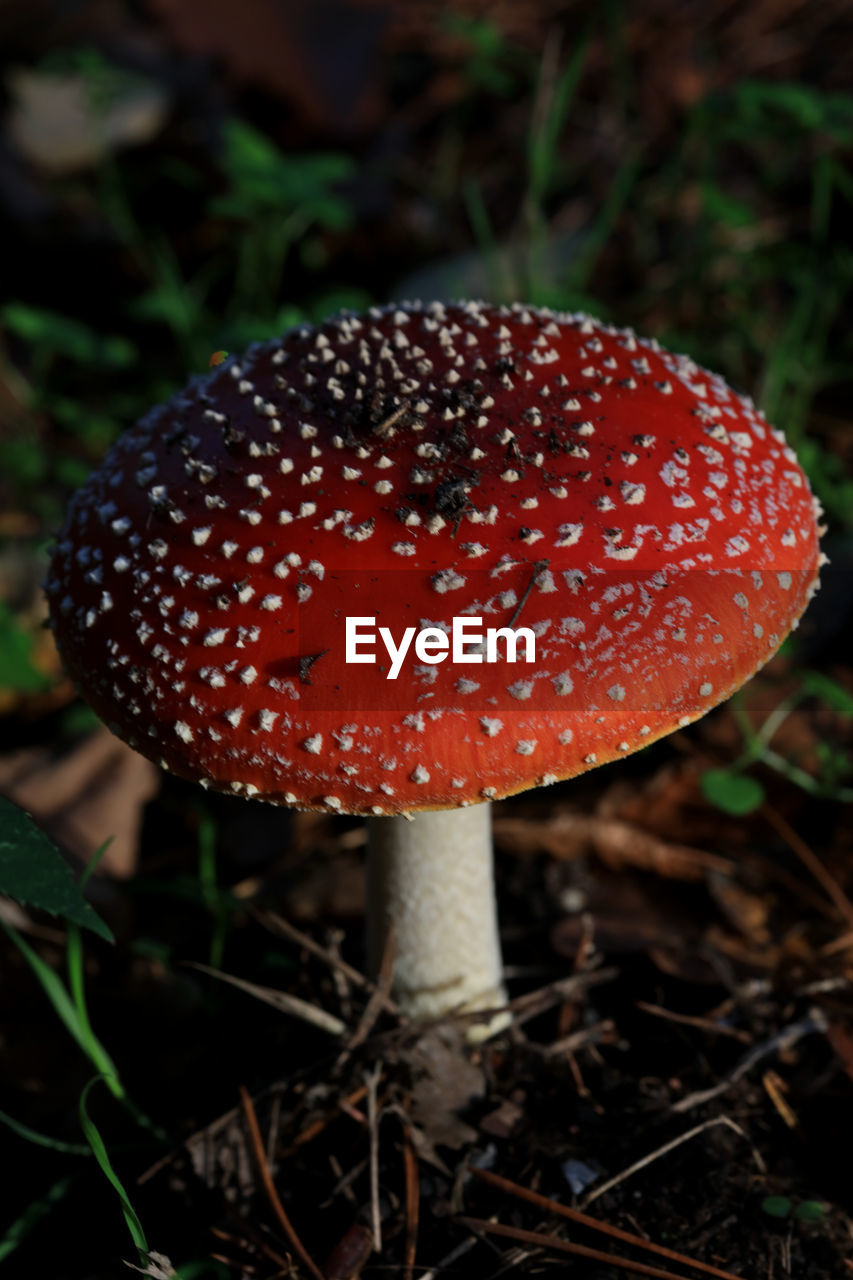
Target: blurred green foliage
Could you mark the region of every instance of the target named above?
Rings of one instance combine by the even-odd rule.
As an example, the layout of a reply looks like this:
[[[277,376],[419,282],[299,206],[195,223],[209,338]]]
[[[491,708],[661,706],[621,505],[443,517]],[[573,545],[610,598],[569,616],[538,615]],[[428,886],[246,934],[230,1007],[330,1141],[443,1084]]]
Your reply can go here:
[[[853,761],[843,749],[827,740],[818,741],[815,748],[819,767],[817,773],[808,771],[794,760],[782,756],[770,746],[778,730],[795,709],[808,699],[813,699],[838,716],[848,718],[853,715],[853,696],[836,681],[819,671],[804,670],[797,673],[797,688],[781,701],[774,710],[756,730],[744,706],[750,689],[736,693],[729,702],[742,735],[743,747],[739,756],[727,767],[707,769],[701,777],[702,792],[712,804],[733,816],[743,816],[760,808],[767,796],[762,781],[744,772],[756,764],[763,764],[809,794],[853,803]]]
[[[627,125],[630,142],[612,174],[604,195],[557,273],[546,249],[552,234],[551,215],[572,192],[597,185],[587,157],[574,163],[565,139],[575,126],[573,108],[596,27],[593,23],[575,43],[559,75],[543,61],[538,84],[531,89],[530,126],[527,139],[527,178],[521,201],[522,267],[513,275],[497,257],[498,238],[476,176],[467,173],[461,183],[470,225],[481,252],[492,263],[498,301],[521,297],[543,305],[608,314],[595,282],[604,260],[614,256],[640,286],[614,319],[643,326],[647,314],[664,315],[666,327],[657,334],[664,344],[687,352],[740,387],[752,386],[768,418],[786,431],[829,515],[844,526],[853,523],[853,480],[841,459],[806,429],[817,399],[853,377],[853,345],[844,318],[853,286],[853,251],[847,233],[853,200],[853,94],[823,93],[806,85],[748,80],[704,97],[686,113],[681,131],[664,163],[645,156],[645,138]],[[490,65],[508,74],[518,63],[515,47],[456,24],[472,43],[470,67],[479,66],[487,49]],[[629,67],[617,97],[627,116],[633,109]]]
[[[134,345],[125,337],[98,334],[79,320],[48,310],[36,308],[20,303],[9,303],[0,309],[0,319],[8,332],[25,341],[32,357],[32,371],[37,378],[47,374],[57,359],[63,358],[91,368],[125,369],[136,362],[138,354]]]
[[[826,1217],[828,1206],[818,1201],[810,1200],[805,1200],[795,1204],[789,1197],[781,1195],[772,1195],[764,1198],[761,1203],[761,1209],[763,1213],[770,1217],[778,1219],[787,1219],[791,1218],[800,1223],[816,1223],[821,1221]]]
[[[8,605],[0,600],[0,690],[12,690],[31,693],[43,690],[49,682],[34,664],[32,656],[33,640],[31,632],[20,623]]]
[[[463,69],[472,93],[483,91],[491,95],[507,97],[529,82],[532,59],[527,51],[508,39],[497,25],[489,19],[468,14],[450,12],[440,15],[441,26],[447,33],[460,39],[467,48]]]

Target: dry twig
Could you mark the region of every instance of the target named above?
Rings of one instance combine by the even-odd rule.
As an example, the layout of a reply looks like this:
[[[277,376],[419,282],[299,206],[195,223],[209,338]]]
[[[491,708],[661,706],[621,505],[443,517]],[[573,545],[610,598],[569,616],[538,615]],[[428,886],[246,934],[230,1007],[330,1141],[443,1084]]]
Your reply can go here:
[[[354,985],[371,992],[375,991],[375,985],[363,974],[282,917],[273,912],[256,910],[252,915],[269,931],[298,945],[325,963],[328,967],[341,973]],[[393,1014],[400,1013],[396,1004],[387,993],[382,1002],[382,1008]]]
[[[581,1028],[562,1037],[543,1047],[543,1056],[549,1059],[571,1054],[588,1045],[601,1043],[613,1038],[615,1030],[615,1023],[610,1019],[605,1019],[586,1027]]]
[[[559,1251],[603,1263],[610,1266],[658,1280],[684,1280],[672,1272],[564,1240],[556,1236],[526,1230],[488,1221],[459,1216],[455,1221],[476,1231],[504,1236],[522,1243],[531,1245],[547,1250]],[[739,1280],[730,1273],[727,1280]]]
[[[849,925],[853,925],[853,905],[837,881],[826,869],[807,843],[779,812],[771,804],[765,803],[763,813],[773,827],[820,885]]]
[[[216,969],[199,962],[187,961],[188,966],[233,986],[261,1001],[270,1005],[278,1011],[300,1019],[338,1038],[344,1034],[347,1028],[341,1020],[327,1011],[299,998],[273,988],[258,985]]]
[[[518,997],[508,1002],[507,1007],[513,1015],[513,1022],[516,1027],[566,1000],[577,997],[591,987],[610,981],[619,976],[619,971],[615,968],[588,971],[561,978],[538,989]]]
[[[379,1119],[377,1103],[377,1089],[382,1067],[381,1062],[377,1062],[372,1071],[365,1073],[365,1081],[367,1088],[367,1107],[370,1149],[369,1160],[369,1172],[371,1211],[374,1250],[381,1253],[382,1239],[379,1193],[378,1126]]]
[[[324,1280],[323,1274],[308,1253],[295,1230],[279,1198],[265,1154],[264,1146],[251,1096],[244,1087],[240,1085],[240,1098],[247,1123],[252,1147],[258,1169],[266,1194],[277,1219],[294,1251],[315,1280]]]
[[[664,1155],[708,1129],[719,1124],[725,1125],[748,1141],[747,1135],[729,1116],[716,1116],[673,1139],[656,1150],[648,1154],[592,1191],[581,1202],[587,1207],[598,1198]],[[759,1153],[752,1147],[754,1157],[762,1174],[767,1170]]]
[[[337,1070],[343,1063],[369,1036],[383,1008],[387,1007],[393,976],[394,962],[396,955],[396,945],[393,928],[389,928],[385,943],[377,982],[359,1021],[358,1025],[336,1065]]]
[[[300,1131],[284,1151],[283,1155],[289,1155],[299,1147],[311,1141],[324,1131],[337,1116],[333,1110],[317,1118]],[[355,1110],[357,1104],[365,1097],[367,1090],[365,1085],[361,1085],[346,1097],[336,1102],[337,1110],[363,1123],[365,1118]]]
[[[464,1240],[446,1255],[432,1268],[421,1275],[420,1280],[435,1280],[438,1275],[472,1250],[477,1245],[477,1239],[474,1235]]]
[[[691,1093],[673,1104],[671,1111],[681,1114],[718,1096],[724,1092],[751,1070],[762,1059],[781,1049],[790,1047],[806,1035],[826,1032],[826,1019],[821,1011],[815,1008],[804,1018],[784,1028],[778,1033],[753,1048],[745,1055],[731,1072],[715,1085],[708,1089]]]
[[[784,1086],[783,1082],[776,1072],[769,1070],[763,1074],[762,1082],[767,1093],[776,1110],[786,1125],[792,1129],[796,1129],[799,1123],[796,1114],[786,1100],[783,1092]]]
[[[692,1026],[712,1034],[717,1034],[727,1036],[748,1044],[752,1042],[752,1037],[746,1031],[726,1026],[709,1018],[676,1012],[654,1004],[639,1000],[635,1002],[636,1007],[653,1016],[688,1026]]]
[[[853,930],[851,930],[828,943],[820,949],[820,955],[827,956],[836,954],[846,950],[853,949]]]
[[[584,1213],[538,1193],[522,1185],[514,1183],[494,1173],[472,1166],[469,1173],[491,1185],[519,1198],[527,1200],[541,1208],[630,1245],[659,1255],[668,1259],[697,1269],[725,1280],[738,1280],[731,1273],[692,1258],[596,1219]]]
[[[404,1258],[403,1280],[412,1280],[416,1256],[419,1216],[419,1191],[417,1157],[408,1126],[404,1125],[403,1151],[406,1204],[406,1232]]]
[[[281,1270],[286,1272],[289,1264],[286,1258],[270,1247],[260,1234],[246,1228],[244,1236],[237,1236],[213,1225],[210,1232],[219,1239],[234,1245],[238,1248],[249,1251],[253,1248],[257,1249]]]

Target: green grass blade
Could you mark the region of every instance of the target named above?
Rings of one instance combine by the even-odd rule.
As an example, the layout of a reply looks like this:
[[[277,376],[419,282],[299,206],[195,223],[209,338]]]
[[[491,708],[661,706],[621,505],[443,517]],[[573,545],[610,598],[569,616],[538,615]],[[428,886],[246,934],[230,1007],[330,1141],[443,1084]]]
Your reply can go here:
[[[486,204],[479,184],[473,179],[467,179],[463,186],[463,198],[467,215],[479,252],[485,263],[491,284],[488,300],[497,303],[510,301],[515,291],[515,286],[509,271],[505,270]]]
[[[20,1137],[25,1140],[34,1144],[46,1147],[63,1154],[83,1156],[91,1156],[90,1148],[81,1144],[70,1143],[42,1134],[26,1125],[4,1112],[0,1110],[0,1123],[4,1124]]]
[[[50,1187],[44,1195],[29,1204],[23,1214],[8,1226],[0,1241],[0,1266],[22,1244],[25,1239],[66,1195],[74,1182],[74,1176],[69,1175],[60,1179]]]
[[[197,1277],[216,1277],[225,1280],[232,1274],[226,1265],[214,1259],[204,1259],[189,1262],[178,1266],[174,1273],[176,1280],[197,1280]]]
[[[569,287],[576,293],[584,290],[600,255],[608,241],[635,185],[639,174],[642,153],[638,147],[633,153],[628,155],[613,178],[604,202],[593,224],[589,227],[574,265],[569,274]]]
[[[79,1042],[90,1060],[104,1078],[113,1095],[124,1100],[125,1092],[120,1080],[116,1065],[91,1027],[85,995],[85,980],[84,951],[81,931],[78,925],[69,923],[67,937],[67,964],[71,997],[81,1038]]]
[[[211,814],[200,804],[197,808],[198,822],[198,879],[203,900],[212,918],[212,927],[209,951],[209,962],[212,968],[221,968],[229,925],[227,899],[219,888],[216,852],[216,825]]]
[[[82,1047],[92,1063],[100,1073],[111,1092],[130,1113],[141,1127],[147,1130],[162,1143],[168,1144],[170,1140],[166,1132],[143,1112],[128,1094],[120,1078],[118,1069],[110,1055],[92,1028],[89,1017],[85,991],[85,963],[83,937],[80,927],[69,923],[67,939],[67,962],[71,995],[74,1009],[82,1037]],[[103,845],[97,857],[103,852]]]
[[[85,998],[83,942],[79,925],[68,924],[68,965],[71,996],[55,972],[29,945],[14,928],[0,920],[0,923],[22,954],[40,983],[56,1014],[85,1055],[103,1077],[114,1096],[127,1108],[141,1126],[153,1134],[160,1142],[169,1143],[170,1139],[164,1130],[155,1124],[128,1096],[120,1079],[115,1063],[90,1026]]]
[[[91,857],[80,875],[79,882],[81,889],[85,887],[88,881],[96,869],[115,837],[111,835],[105,839],[102,843],[95,851]]]
[[[133,1241],[143,1262],[149,1251],[143,1228],[124,1187],[110,1160],[106,1146],[98,1130],[87,1111],[87,1100],[90,1089],[103,1077],[96,1077],[88,1083],[82,1092],[78,1108],[80,1121],[86,1138],[103,1173],[118,1195],[127,1227]]]
[[[576,42],[567,66],[553,90],[544,98],[545,86],[540,82],[538,100],[539,109],[534,112],[528,143],[528,170],[529,174],[527,198],[538,207],[547,194],[556,168],[557,145],[585,65],[592,35],[591,25],[589,21]]]
[[[80,1021],[78,1012],[67,991],[57,974],[49,966],[29,945],[14,928],[0,920],[0,923],[26,960],[32,971],[40,983],[56,1014],[84,1053],[89,1057],[86,1032]]]

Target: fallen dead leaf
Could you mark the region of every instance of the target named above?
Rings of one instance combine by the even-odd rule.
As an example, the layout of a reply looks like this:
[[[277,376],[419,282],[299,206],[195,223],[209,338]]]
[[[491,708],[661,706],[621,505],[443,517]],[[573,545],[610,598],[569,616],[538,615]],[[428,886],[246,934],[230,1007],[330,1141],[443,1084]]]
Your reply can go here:
[[[102,727],[59,756],[45,748],[27,749],[0,756],[0,792],[28,811],[55,842],[85,863],[107,838],[112,838],[98,869],[118,879],[130,877],[136,869],[142,809],[158,790],[160,775],[155,766]]]
[[[708,886],[715,901],[729,923],[754,944],[763,947],[769,942],[771,936],[768,921],[772,900],[768,895],[759,896],[728,876],[712,874],[708,878]]]
[[[511,1098],[504,1098],[494,1110],[482,1118],[479,1123],[479,1129],[483,1132],[496,1137],[509,1138],[523,1120],[525,1114],[524,1105],[525,1096],[523,1090],[515,1090]]]
[[[455,1149],[476,1139],[476,1131],[458,1116],[458,1112],[485,1093],[485,1080],[482,1068],[472,1061],[466,1048],[464,1028],[448,1023],[442,1023],[428,1029],[415,1043],[409,1059],[413,1082],[410,1113],[413,1123],[431,1146],[443,1145]]]
[[[165,122],[168,109],[166,90],[154,82],[135,82],[117,92],[110,101],[100,105],[94,99],[91,87],[83,75],[60,74],[17,68],[7,74],[6,87],[13,101],[6,117],[6,131],[19,153],[32,165],[48,174],[67,174],[93,167],[114,150],[147,142],[157,134]]]
[[[495,840],[502,848],[523,856],[545,853],[559,859],[570,859],[592,852],[611,870],[629,866],[675,880],[694,881],[703,879],[708,872],[726,873],[733,870],[733,863],[720,856],[687,846],[668,842],[625,821],[559,809],[540,821],[534,818],[498,818],[494,824]]]
[[[250,1153],[241,1114],[236,1109],[218,1118],[186,1140],[184,1145],[195,1173],[205,1186],[222,1194],[229,1203],[233,1203],[250,1194],[254,1187],[254,1178]]]
[[[314,126],[350,133],[377,121],[381,110],[376,63],[379,45],[386,20],[386,5],[378,0],[242,0],[237,18],[232,0],[152,0],[151,5],[177,44],[193,53],[218,57],[233,80],[254,85],[293,103]]]

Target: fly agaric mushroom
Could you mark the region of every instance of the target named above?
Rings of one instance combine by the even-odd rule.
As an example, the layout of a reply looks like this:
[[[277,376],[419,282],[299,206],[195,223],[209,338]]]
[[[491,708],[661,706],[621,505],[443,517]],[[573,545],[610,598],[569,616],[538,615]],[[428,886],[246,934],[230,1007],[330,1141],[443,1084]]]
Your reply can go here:
[[[688,359],[594,319],[521,306],[400,305],[302,327],[214,368],[125,434],[73,500],[46,583],[55,635],[70,674],[112,731],[173,772],[216,789],[307,809],[366,815],[369,822],[369,929],[374,965],[390,922],[396,937],[395,990],[403,1010],[413,1018],[494,1007],[504,1000],[492,881],[489,800],[572,776],[637,749],[699,717],[731,694],[775,652],[816,589],[819,563],[817,505],[793,453],[750,402]]]

